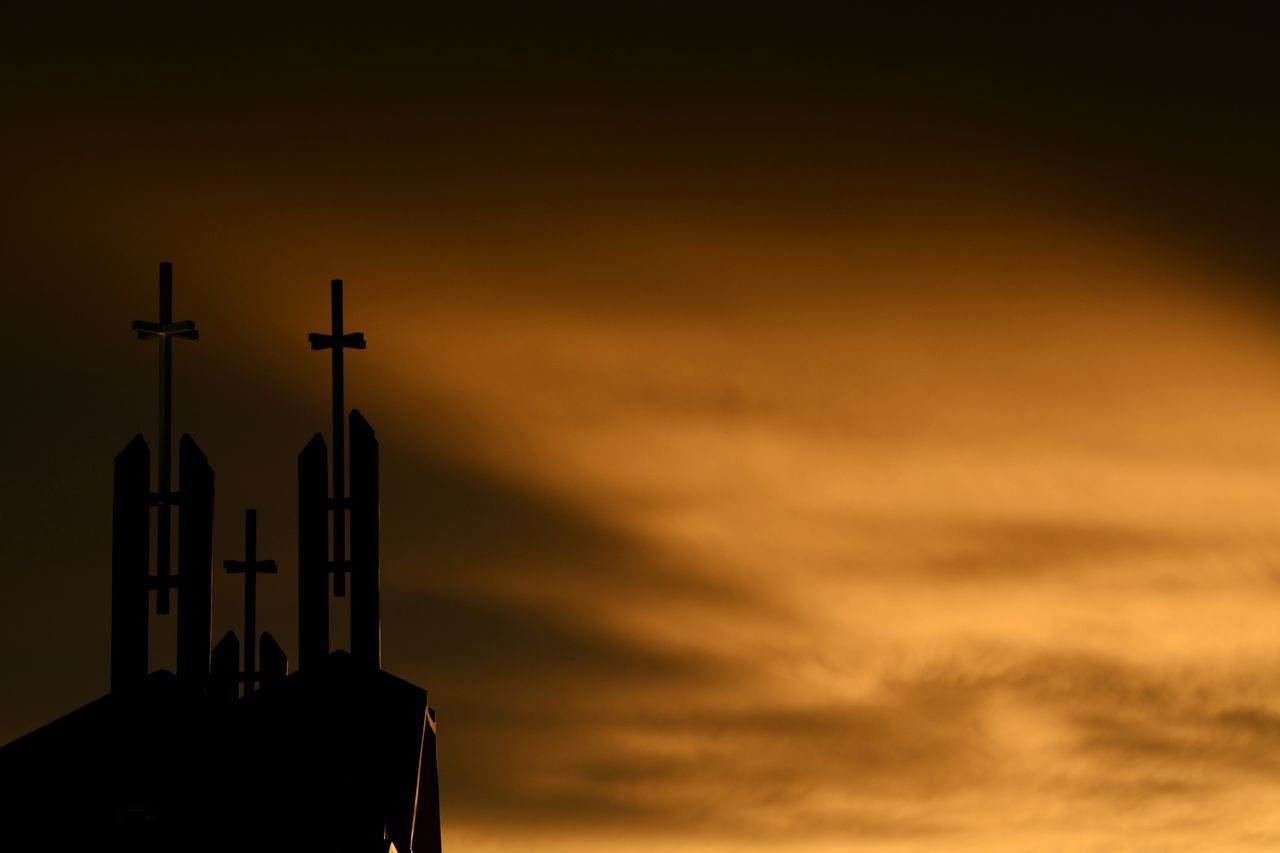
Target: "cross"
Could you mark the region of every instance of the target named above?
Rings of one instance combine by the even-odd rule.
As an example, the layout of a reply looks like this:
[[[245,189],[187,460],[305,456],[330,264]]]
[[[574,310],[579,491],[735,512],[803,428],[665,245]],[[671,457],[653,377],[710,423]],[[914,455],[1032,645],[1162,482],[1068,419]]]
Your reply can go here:
[[[244,606],[245,614],[244,670],[245,696],[253,692],[255,682],[261,679],[256,669],[255,650],[257,641],[256,628],[256,578],[259,573],[273,574],[277,572],[277,566],[274,560],[258,560],[256,554],[257,514],[255,509],[247,509],[245,516],[245,560],[224,560],[224,566],[229,574],[245,574]]]
[[[164,261],[160,266],[160,290],[159,321],[155,323],[138,320],[133,321],[132,326],[139,340],[159,339],[160,343],[159,374],[159,451],[157,491],[151,495],[152,504],[158,506],[157,543],[157,564],[154,586],[157,591],[157,614],[168,614],[170,606],[171,507],[177,503],[178,496],[171,490],[172,413],[171,404],[172,382],[172,339],[177,338],[195,340],[199,337],[194,321],[188,320],[176,322],[172,321],[172,264]]]
[[[343,349],[366,349],[366,342],[362,332],[344,333],[343,320],[342,279],[331,280],[332,334],[311,333],[308,338],[312,350],[332,349],[332,407],[333,413],[332,474],[333,490],[332,505],[334,512],[333,546],[334,596],[345,596],[347,567],[346,544],[346,513],[348,502],[345,490],[345,446],[344,423],[345,415],[343,357]]]

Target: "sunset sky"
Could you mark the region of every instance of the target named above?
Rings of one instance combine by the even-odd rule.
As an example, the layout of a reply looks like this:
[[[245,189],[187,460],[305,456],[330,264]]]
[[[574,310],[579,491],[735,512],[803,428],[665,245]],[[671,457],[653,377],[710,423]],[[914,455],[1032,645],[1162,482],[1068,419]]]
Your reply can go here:
[[[1280,846],[1280,137],[1275,23],[1247,13],[978,9],[869,15],[706,7],[553,4],[543,11],[283,10],[23,13],[0,30],[4,132],[5,488],[0,519],[0,741],[7,741],[107,691],[111,459],[137,431],[154,434],[155,348],[132,340],[130,320],[155,318],[157,263],[174,262],[176,318],[197,320],[201,341],[177,347],[175,425],[198,439],[217,473],[217,563],[240,552],[243,508],[260,509],[261,553],[283,568],[259,587],[259,621],[296,657],[296,454],[315,431],[328,431],[328,358],[308,351],[306,333],[327,329],[329,279],[345,278],[348,326],[366,333],[370,349],[348,355],[348,394],[381,438],[384,667],[427,688],[438,713],[443,837],[446,851],[917,851],[1262,850]],[[240,582],[218,572],[214,636],[240,625]]]

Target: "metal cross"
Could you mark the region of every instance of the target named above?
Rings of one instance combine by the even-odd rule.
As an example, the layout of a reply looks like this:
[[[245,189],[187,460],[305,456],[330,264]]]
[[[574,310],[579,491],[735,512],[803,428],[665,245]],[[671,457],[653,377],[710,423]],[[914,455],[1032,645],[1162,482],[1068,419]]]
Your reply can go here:
[[[334,573],[334,596],[345,596],[348,565],[346,551],[346,512],[349,503],[345,491],[345,446],[344,423],[345,417],[343,355],[344,349],[366,349],[366,342],[362,332],[344,333],[343,321],[342,280],[336,279],[331,281],[332,334],[311,333],[308,338],[312,350],[332,349],[332,407],[333,413],[332,470],[333,496],[331,502],[334,514],[332,569]]]
[[[258,560],[256,552],[257,524],[257,514],[255,509],[247,509],[245,516],[245,560],[224,560],[224,566],[229,574],[245,574],[244,608],[245,612],[245,639],[243,643],[245,696],[253,692],[255,682],[260,680],[260,675],[256,669],[255,650],[257,644],[256,623],[256,580],[259,573],[273,574],[277,572],[277,566],[274,560]]]
[[[172,342],[173,338],[198,339],[195,322],[190,320],[176,322],[172,321],[172,263],[160,263],[160,292],[159,321],[155,323],[138,320],[133,321],[132,326],[140,340],[160,339],[159,376],[159,450],[157,491],[151,495],[151,502],[158,507],[156,574],[154,585],[157,591],[156,609],[158,614],[168,614],[170,607],[171,507],[177,503],[178,495],[171,490],[172,410],[171,405],[172,383]]]

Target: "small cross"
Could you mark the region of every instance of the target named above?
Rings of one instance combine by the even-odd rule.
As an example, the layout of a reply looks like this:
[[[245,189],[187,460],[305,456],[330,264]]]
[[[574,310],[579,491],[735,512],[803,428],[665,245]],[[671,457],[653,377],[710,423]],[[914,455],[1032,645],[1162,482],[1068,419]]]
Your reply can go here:
[[[335,574],[334,583],[334,595],[340,597],[345,595],[347,566],[346,545],[346,521],[347,497],[345,491],[345,447],[344,424],[345,416],[343,354],[344,349],[366,349],[366,342],[362,332],[344,333],[343,320],[342,279],[331,280],[331,306],[332,330],[330,334],[310,333],[309,340],[312,350],[332,349],[333,465],[333,490],[332,505],[334,514],[332,570]]]
[[[274,560],[258,560],[256,552],[257,516],[255,509],[247,509],[245,517],[245,557],[244,561],[230,560],[224,561],[224,566],[229,574],[245,574],[245,591],[244,598],[245,612],[244,671],[242,676],[245,684],[245,696],[253,692],[255,682],[260,681],[260,674],[256,671],[255,648],[257,643],[256,626],[256,576],[260,573],[274,574],[278,571]]]
[[[133,321],[132,326],[139,340],[159,339],[160,343],[159,392],[159,435],[158,484],[157,491],[151,495],[152,504],[158,506],[156,575],[152,584],[157,591],[157,614],[169,613],[171,517],[170,509],[178,500],[171,487],[172,407],[172,340],[176,338],[195,340],[199,337],[194,321],[189,320],[176,322],[172,321],[172,263],[160,263],[160,292],[159,321],[155,323],[138,320]]]

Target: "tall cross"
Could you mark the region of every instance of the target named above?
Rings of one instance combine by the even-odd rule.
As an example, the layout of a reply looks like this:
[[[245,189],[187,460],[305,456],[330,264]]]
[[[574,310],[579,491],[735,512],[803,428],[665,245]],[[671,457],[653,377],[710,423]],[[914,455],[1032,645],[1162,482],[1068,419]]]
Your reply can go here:
[[[155,588],[157,592],[156,609],[158,614],[166,614],[170,611],[171,507],[177,503],[178,496],[171,490],[172,416],[172,342],[173,338],[198,339],[195,322],[190,320],[174,322],[172,318],[172,264],[164,261],[160,266],[160,290],[159,321],[155,323],[138,320],[133,321],[132,326],[140,340],[156,339],[160,341],[159,376],[159,450],[157,491],[151,495],[151,502],[158,507],[157,539]]]
[[[257,524],[257,514],[255,509],[247,509],[245,516],[245,560],[224,560],[224,566],[229,574],[245,574],[244,608],[245,612],[245,639],[243,644],[245,696],[253,692],[255,682],[262,680],[256,667],[255,650],[257,644],[256,623],[256,580],[259,573],[273,574],[277,572],[277,566],[274,560],[258,560],[256,552]]]
[[[349,502],[345,490],[345,444],[344,423],[345,417],[343,355],[345,349],[366,349],[366,342],[362,332],[344,333],[343,318],[342,279],[331,280],[331,304],[332,326],[331,334],[311,333],[308,338],[312,350],[332,349],[332,403],[333,419],[332,464],[333,551],[332,570],[335,574],[334,583],[334,595],[340,597],[345,595],[348,564],[346,552],[346,515]]]

